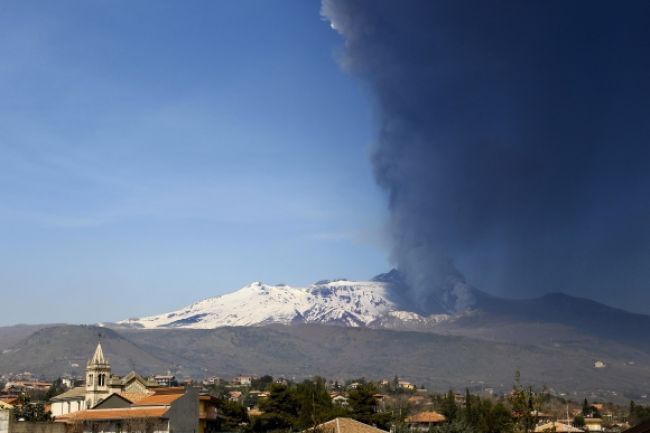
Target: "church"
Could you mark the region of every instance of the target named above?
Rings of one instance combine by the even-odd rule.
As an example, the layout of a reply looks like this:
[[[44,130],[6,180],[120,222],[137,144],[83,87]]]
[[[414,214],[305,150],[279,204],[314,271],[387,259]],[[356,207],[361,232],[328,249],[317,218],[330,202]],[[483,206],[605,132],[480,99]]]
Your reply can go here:
[[[99,341],[92,357],[87,364],[85,375],[85,385],[73,388],[66,392],[51,399],[52,405],[52,415],[56,417],[87,409],[91,409],[113,394],[117,394],[130,400],[137,400],[153,393],[160,386],[153,378],[144,378],[133,371],[122,377],[112,374],[110,362],[105,358],[102,347]]]
[[[173,376],[161,376],[158,381],[154,378],[144,378],[134,372],[122,377],[112,374],[110,363],[105,357],[99,342],[92,357],[88,362],[85,374],[85,385],[74,388],[52,399],[52,414],[55,418],[55,422],[66,425],[66,430],[71,433],[119,433],[127,431],[134,432],[138,431],[161,433],[212,433],[217,430],[218,418],[218,399],[193,387],[163,386]]]

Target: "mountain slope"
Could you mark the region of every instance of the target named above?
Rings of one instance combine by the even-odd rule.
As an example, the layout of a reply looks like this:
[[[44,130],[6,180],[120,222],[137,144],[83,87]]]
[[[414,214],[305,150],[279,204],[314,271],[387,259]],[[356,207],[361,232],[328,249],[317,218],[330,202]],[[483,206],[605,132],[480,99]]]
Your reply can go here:
[[[151,330],[126,328],[116,332],[95,327],[65,326],[50,328],[38,332],[14,346],[14,352],[0,354],[0,373],[26,370],[50,378],[69,372],[71,362],[79,364],[78,374],[82,371],[95,346],[98,332],[103,332],[102,343],[115,372],[122,375],[133,369],[145,375],[170,371],[179,376],[199,378],[215,375],[227,378],[240,373],[281,376],[298,380],[318,374],[333,379],[343,379],[363,376],[374,379],[392,377],[397,374],[419,385],[424,384],[437,391],[491,388],[506,393],[511,386],[515,372],[519,368],[526,383],[548,386],[557,393],[577,393],[575,398],[594,394],[604,399],[638,398],[650,388],[650,354],[627,347],[611,348],[615,346],[597,341],[575,342],[569,346],[495,343],[476,339],[419,332],[399,332],[386,330],[298,324],[293,326],[225,327],[214,329],[159,329]],[[605,368],[596,368],[594,361],[603,361]]]
[[[60,325],[41,329],[37,331],[3,351],[0,355],[0,373],[15,373],[25,371],[29,371],[43,375],[50,378],[55,378],[67,373],[82,376],[88,360],[97,343],[100,333],[103,347],[113,366],[114,371],[124,374],[136,368],[143,373],[164,372],[171,366],[165,361],[159,359],[143,350],[135,344],[111,329],[93,326],[82,326]]]
[[[146,328],[176,328],[209,329],[227,326],[253,326],[273,324],[315,323],[356,327],[367,327],[379,323],[384,319],[402,321],[427,322],[425,318],[416,313],[401,310],[389,284],[377,281],[359,281],[336,280],[318,282],[305,288],[300,288],[283,285],[268,285],[257,282],[249,285],[235,292],[201,301],[180,310],[164,314],[118,322],[122,325]]]
[[[368,281],[335,280],[318,282],[305,288],[254,283],[230,294],[207,299],[170,313],[119,322],[120,327],[155,329],[212,329],[227,326],[259,326],[275,324],[319,324],[399,330],[414,330],[451,335],[465,336],[509,343],[529,343],[537,341],[547,343],[561,343],[589,338],[606,339],[616,343],[625,343],[638,349],[650,352],[650,316],[630,313],[589,300],[561,294],[549,294],[536,299],[518,300],[495,297],[470,286],[458,278],[452,280],[446,292],[433,295],[439,297],[433,310],[438,312],[440,306],[447,305],[446,314],[427,314],[432,311],[414,304],[398,272],[392,271]]]
[[[19,324],[17,325],[0,327],[0,352],[12,346],[35,332],[41,329],[54,326],[58,326],[58,324],[37,324],[33,325],[29,324]]]

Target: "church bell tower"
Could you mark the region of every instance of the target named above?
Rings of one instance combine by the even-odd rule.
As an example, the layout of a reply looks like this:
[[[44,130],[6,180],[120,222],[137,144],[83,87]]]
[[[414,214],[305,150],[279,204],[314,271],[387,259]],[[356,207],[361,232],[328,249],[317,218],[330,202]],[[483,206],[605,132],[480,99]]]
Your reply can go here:
[[[88,363],[86,369],[86,408],[90,409],[110,395],[109,382],[111,374],[111,370],[110,363],[105,359],[102,348],[101,343],[99,342],[92,358]]]

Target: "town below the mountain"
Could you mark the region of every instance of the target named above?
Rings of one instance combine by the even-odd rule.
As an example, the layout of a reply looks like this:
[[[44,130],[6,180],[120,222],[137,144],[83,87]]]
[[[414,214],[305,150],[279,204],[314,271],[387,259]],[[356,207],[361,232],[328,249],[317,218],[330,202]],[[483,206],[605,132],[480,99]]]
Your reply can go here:
[[[479,392],[466,390],[433,391],[397,375],[373,381],[362,378],[330,378],[316,377],[301,379],[243,374],[228,378],[214,377],[178,380],[172,373],[144,376],[133,371],[121,377],[115,374],[99,342],[88,360],[83,378],[66,375],[56,378],[45,378],[24,371],[1,376],[0,415],[0,433],[204,433],[227,432],[254,433],[275,432],[370,433],[445,433],[554,432],[558,433],[603,432],[623,432],[638,433],[650,431],[650,408],[631,401],[626,405],[600,401],[574,401],[549,393],[546,389],[527,385],[517,370],[513,374],[512,388],[501,394],[488,388]]]

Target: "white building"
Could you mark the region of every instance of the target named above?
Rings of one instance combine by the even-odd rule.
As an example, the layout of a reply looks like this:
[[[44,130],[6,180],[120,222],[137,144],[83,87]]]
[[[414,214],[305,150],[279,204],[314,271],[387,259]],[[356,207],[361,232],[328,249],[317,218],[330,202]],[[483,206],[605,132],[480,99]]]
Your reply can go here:
[[[53,417],[58,417],[86,409],[86,390],[85,386],[79,386],[71,389],[64,393],[52,398],[51,401],[51,409]]]
[[[12,414],[13,406],[10,405],[1,401],[0,402],[0,433],[9,433],[13,417]]]

